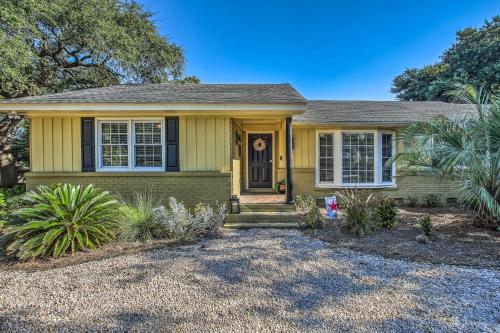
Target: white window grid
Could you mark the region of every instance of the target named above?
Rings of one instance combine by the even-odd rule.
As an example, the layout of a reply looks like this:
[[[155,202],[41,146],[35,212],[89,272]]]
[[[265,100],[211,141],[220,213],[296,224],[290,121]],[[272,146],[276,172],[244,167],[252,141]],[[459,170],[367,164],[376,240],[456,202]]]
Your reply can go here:
[[[97,171],[113,172],[136,171],[163,171],[165,164],[165,133],[164,118],[140,118],[123,120],[125,119],[98,118],[96,121],[96,137]],[[107,166],[103,164],[103,155],[102,146],[103,144],[102,129],[103,124],[116,124],[127,124],[127,164],[120,166]],[[138,146],[147,147],[153,147],[154,152],[158,154],[157,150],[159,149],[161,154],[161,165],[153,166],[136,166],[136,152]],[[161,128],[160,135],[160,141],[158,142],[157,134],[151,134],[149,138],[144,139],[144,136],[139,135],[139,139],[137,141],[135,124],[143,123],[160,124]]]
[[[375,183],[375,137],[374,133],[356,132],[342,132],[342,182],[347,184],[366,183]]]
[[[334,183],[334,137],[333,133],[320,133],[319,136],[319,178],[320,182]]]
[[[395,154],[396,141],[395,140],[396,136],[394,131],[386,130],[346,130],[342,129],[328,130],[316,130],[316,187],[334,188],[351,187],[365,188],[392,187],[396,187],[395,170],[395,163],[392,163],[391,170],[392,180],[387,182],[382,182],[382,134],[392,134],[392,154]],[[347,182],[343,181],[344,175],[351,175],[351,173],[344,172],[343,160],[342,133],[373,134],[373,145],[368,145],[373,148],[373,182]],[[321,176],[320,171],[321,167],[320,156],[320,134],[328,133],[333,135],[334,149],[334,155],[333,162],[334,168],[333,173],[334,175],[333,182],[327,181],[321,181]],[[363,171],[371,171],[365,164]],[[353,177],[357,176],[354,173]]]

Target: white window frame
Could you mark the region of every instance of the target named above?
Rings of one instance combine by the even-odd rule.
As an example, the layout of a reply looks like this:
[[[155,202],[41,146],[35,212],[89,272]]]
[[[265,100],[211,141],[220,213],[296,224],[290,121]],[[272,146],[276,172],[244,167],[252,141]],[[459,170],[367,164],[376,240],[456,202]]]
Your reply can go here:
[[[316,130],[316,167],[315,186],[319,188],[387,188],[396,187],[396,181],[395,177],[396,173],[396,164],[392,163],[392,173],[393,175],[392,182],[382,182],[382,134],[393,134],[393,143],[392,147],[393,153],[393,157],[396,152],[396,132],[387,130],[357,130],[353,129],[347,130],[343,129],[333,130],[321,130]],[[343,169],[342,152],[342,133],[369,133],[374,134],[374,183],[344,183],[342,173]],[[320,169],[319,146],[319,135],[324,133],[333,134],[334,136],[334,178],[333,182],[320,182]]]
[[[120,118],[97,118],[96,121],[95,135],[97,139],[96,142],[96,171],[101,172],[152,172],[165,171],[165,127],[164,118],[130,118],[126,119]],[[159,167],[135,167],[135,128],[134,123],[137,122],[143,123],[154,122],[154,123],[161,122],[161,135],[162,157],[162,165]],[[127,123],[128,125],[127,141],[128,147],[128,167],[106,167],[102,166],[102,153],[101,149],[102,137],[101,125],[104,123]]]
[[[396,169],[395,162],[393,162],[391,166],[392,180],[389,182],[384,182],[382,176],[382,170],[383,166],[382,159],[382,143],[383,145],[382,136],[384,134],[388,134],[392,135],[392,156],[394,157],[396,153],[396,132],[392,131],[383,130],[378,132],[380,149],[380,162],[381,164],[379,169],[381,169],[376,172],[380,172],[380,184],[394,185],[396,181]]]
[[[338,180],[337,167],[338,159],[337,154],[338,148],[337,144],[338,140],[338,136],[336,133],[339,131],[329,130],[317,130],[316,133],[316,184],[320,184],[328,186],[338,184]],[[320,137],[319,139],[320,134],[333,134],[333,182],[321,182],[320,179]]]

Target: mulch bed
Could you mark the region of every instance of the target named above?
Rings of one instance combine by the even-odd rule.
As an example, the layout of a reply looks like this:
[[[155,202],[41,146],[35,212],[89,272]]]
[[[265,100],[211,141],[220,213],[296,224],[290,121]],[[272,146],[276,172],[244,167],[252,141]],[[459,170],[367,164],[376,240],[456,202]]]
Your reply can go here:
[[[72,255],[69,254],[56,259],[52,258],[42,259],[36,259],[25,261],[19,261],[14,258],[3,257],[0,253],[0,271],[34,271],[45,270],[81,264],[86,262],[102,260],[119,256],[133,254],[145,251],[149,251],[169,246],[179,245],[175,241],[169,240],[157,240],[149,243],[131,242],[114,242],[97,249],[76,253]]]
[[[327,242],[332,246],[346,248],[371,254],[375,254],[390,258],[439,263],[500,269],[500,232],[490,229],[474,225],[474,214],[458,209],[402,208],[400,212],[398,228],[394,230],[379,229],[364,237],[360,238],[346,230],[339,221],[329,222],[327,227],[322,230],[305,230],[307,234]],[[416,241],[416,236],[422,233],[421,229],[418,223],[418,218],[430,213],[434,225],[435,231],[428,244],[423,244]]]

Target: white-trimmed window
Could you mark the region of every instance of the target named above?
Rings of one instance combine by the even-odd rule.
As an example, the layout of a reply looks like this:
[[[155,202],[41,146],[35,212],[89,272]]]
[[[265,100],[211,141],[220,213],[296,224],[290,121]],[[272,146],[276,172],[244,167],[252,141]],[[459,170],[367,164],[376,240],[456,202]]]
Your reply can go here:
[[[164,123],[163,119],[112,120],[98,120],[97,133],[98,171],[157,171],[164,170]]]
[[[387,165],[388,161],[395,155],[395,132],[372,130],[328,130],[317,132],[317,159],[316,184],[320,187],[386,187],[395,185],[395,164]]]
[[[334,137],[333,133],[320,133],[319,136],[319,181],[323,183],[334,183]]]
[[[128,141],[129,143],[128,132],[128,122],[104,122],[100,124],[101,134],[100,132],[101,145],[100,143],[101,154],[100,165],[104,168],[128,168],[129,164]]]
[[[381,175],[383,183],[392,183],[394,175],[394,168],[393,163],[389,165],[388,163],[390,159],[394,156],[394,134],[390,133],[381,133],[381,159],[382,175]]]
[[[374,133],[354,132],[342,132],[342,182],[346,184],[358,184],[375,183],[375,137]]]

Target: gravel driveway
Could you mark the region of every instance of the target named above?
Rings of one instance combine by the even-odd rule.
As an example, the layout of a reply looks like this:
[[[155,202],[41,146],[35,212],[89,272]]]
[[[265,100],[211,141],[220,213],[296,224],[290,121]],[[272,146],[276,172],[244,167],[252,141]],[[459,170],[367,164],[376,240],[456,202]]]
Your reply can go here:
[[[364,332],[385,331],[424,332],[499,332],[500,271],[405,262],[366,255],[346,250],[332,249],[320,241],[312,239],[295,230],[227,231],[224,238],[174,250],[168,249],[125,256],[63,268],[36,272],[0,272],[0,331],[37,331],[41,330],[72,331],[175,331],[179,332],[208,331],[351,331]]]

